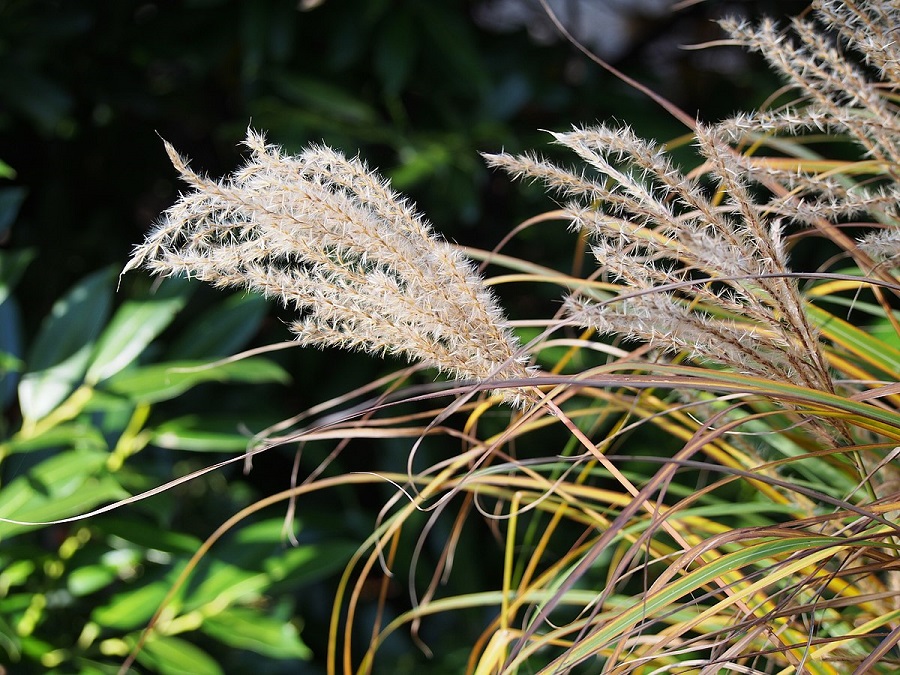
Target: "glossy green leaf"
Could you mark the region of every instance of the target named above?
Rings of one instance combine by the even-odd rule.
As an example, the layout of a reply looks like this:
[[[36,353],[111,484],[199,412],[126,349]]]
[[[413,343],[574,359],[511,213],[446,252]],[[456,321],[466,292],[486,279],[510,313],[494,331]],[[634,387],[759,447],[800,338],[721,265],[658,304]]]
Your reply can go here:
[[[0,178],[13,179],[16,175],[16,171],[9,165],[1,160],[0,161]]]
[[[68,576],[66,582],[67,589],[73,596],[78,597],[86,596],[110,585],[116,578],[116,574],[114,570],[104,565],[90,565],[74,569]]]
[[[82,657],[76,657],[73,661],[77,670],[78,675],[118,675],[119,669],[118,664],[107,662],[102,662]],[[129,674],[134,672],[132,669]]]
[[[281,367],[270,361],[262,358],[249,358],[243,360],[212,365],[207,362],[197,361],[173,362],[158,364],[133,369],[120,373],[105,384],[111,392],[131,398],[136,401],[150,403],[171,399],[204,382],[283,383],[289,381],[289,376]]]
[[[248,608],[234,607],[206,619],[201,626],[201,630],[222,643],[231,647],[248,650],[263,655],[283,659],[307,659],[311,657],[311,651],[302,641],[296,626],[291,622],[268,616]]]
[[[5,653],[7,657],[4,661],[19,660],[21,653],[21,640],[16,630],[0,615],[0,650]]]
[[[101,452],[70,450],[43,461],[28,472],[13,479],[0,490],[0,516],[21,521],[46,522],[83,513],[100,504],[128,496],[115,480],[103,472],[107,455]],[[30,527],[0,521],[0,537],[5,537]]]
[[[4,589],[4,593],[11,587],[24,583],[36,568],[34,560],[16,560],[5,565],[0,573],[0,589]]]
[[[73,422],[57,425],[38,435],[11,439],[7,444],[9,454],[52,448],[59,448],[63,447],[81,449],[108,450],[106,439],[97,427],[82,421]]]
[[[21,410],[24,418],[33,421],[44,417],[61,403],[81,382],[87,367],[95,341],[106,321],[110,311],[115,273],[113,269],[109,268],[92,274],[79,283],[54,305],[49,316],[45,318],[27,358],[27,370],[18,386]]]
[[[33,659],[38,660],[45,655],[53,650],[53,645],[44,640],[32,635],[21,637],[21,648],[23,653]]]
[[[105,534],[117,537],[140,547],[171,553],[177,553],[191,555],[199,548],[202,542],[195,537],[185,533],[161,529],[158,525],[132,518],[120,517],[114,515],[105,517],[96,526]]]
[[[247,450],[250,437],[236,428],[236,420],[221,421],[217,424],[196,416],[188,416],[165,422],[154,429],[151,441],[153,445],[164,448],[202,452],[241,452]]]
[[[27,505],[9,516],[14,519],[29,522],[51,522],[55,520],[85,513],[99,505],[121,499],[129,496],[111,476],[104,476],[97,478],[89,478],[69,492],[47,499],[35,492]],[[28,527],[5,523],[0,523],[0,537],[6,536],[11,531]]]
[[[166,596],[171,584],[170,579],[164,578],[113,595],[105,604],[95,608],[91,615],[91,620],[103,627],[121,630],[128,630],[144,626],[151,618]]]
[[[162,637],[156,636],[147,641],[137,658],[138,662],[160,675],[223,675],[222,669],[211,656],[193,644],[183,639],[169,636]]]
[[[181,332],[179,337],[167,352],[167,360],[186,360],[224,357],[235,353],[242,349],[257,332],[269,308],[269,303],[260,295],[249,293],[233,295],[200,316]]]
[[[358,545],[348,541],[323,541],[322,543],[308,544],[293,548],[284,549],[282,555],[267,557],[263,565],[270,577],[292,588],[314,583],[344,568],[352,556],[358,549]]]
[[[184,611],[191,611],[212,603],[218,606],[227,606],[243,598],[260,593],[270,584],[266,573],[244,569],[224,560],[211,560],[196,577],[196,584],[184,598]]]
[[[168,326],[188,299],[186,281],[175,278],[165,280],[150,298],[128,301],[120,307],[100,337],[85,376],[87,383],[94,384],[106,380],[131,364],[162,331]]]
[[[272,582],[279,582],[279,586],[294,588],[313,583],[343,568],[358,548],[358,543],[331,539],[313,543],[304,543],[298,546],[286,546],[283,517],[276,517],[257,522],[243,528],[221,545],[222,556],[239,564],[253,565],[256,560],[263,560],[263,567]]]

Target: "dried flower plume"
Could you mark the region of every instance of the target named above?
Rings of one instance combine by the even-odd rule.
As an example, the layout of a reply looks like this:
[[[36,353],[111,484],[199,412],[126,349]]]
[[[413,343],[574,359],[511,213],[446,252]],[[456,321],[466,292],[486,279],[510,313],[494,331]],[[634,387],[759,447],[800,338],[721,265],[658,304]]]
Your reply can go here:
[[[622,284],[623,292],[615,301],[600,301],[574,295],[566,301],[571,319],[605,333],[616,333],[672,351],[686,352],[696,359],[724,364],[743,372],[801,381],[808,386],[828,390],[831,385],[814,331],[808,324],[795,283],[782,275],[789,272],[779,219],[766,219],[737,169],[734,154],[715,128],[697,127],[697,142],[725,199],[721,201],[676,169],[661,148],[634,135],[630,129],[594,127],[553,134],[557,142],[573,150],[590,168],[594,175],[561,168],[534,157],[488,156],[489,163],[528,178],[542,180],[569,198],[566,210],[574,226],[593,234],[593,253],[605,272]]]
[[[798,382],[813,388],[829,391],[834,387],[815,330],[806,317],[804,304],[790,270],[782,229],[786,222],[812,224],[871,213],[886,226],[858,242],[877,261],[900,258],[896,228],[900,198],[900,120],[896,98],[889,95],[898,80],[900,7],[898,3],[822,0],[816,4],[818,21],[797,19],[792,26],[796,41],[769,20],[757,26],[729,20],[722,24],[737,42],[760,53],[798,89],[802,100],[772,111],[741,115],[714,125],[696,125],[696,145],[712,185],[704,185],[680,172],[661,147],[637,137],[630,129],[601,126],[553,134],[555,141],[575,152],[587,170],[568,169],[534,156],[488,155],[488,162],[516,176],[542,182],[567,199],[566,209],[574,227],[593,234],[593,253],[607,276],[623,285],[620,296],[608,300],[572,295],[567,301],[570,318],[581,324],[755,375]],[[845,175],[799,170],[739,153],[735,145],[763,142],[780,134],[801,135],[811,130],[845,134],[861,146],[880,180],[852,181]],[[871,67],[867,69],[846,58],[828,36],[830,28]],[[771,190],[760,196],[759,184]]]
[[[277,147],[266,143],[263,136],[249,130],[245,143],[251,153],[248,162],[228,179],[217,181],[195,174],[169,144],[165,144],[171,160],[192,190],[180,197],[136,250],[124,271],[141,266],[156,274],[195,277],[221,287],[243,287],[273,297],[301,314],[291,327],[303,345],[335,346],[378,354],[398,354],[438,369],[460,379],[491,380],[528,377],[529,373],[503,313],[471,263],[455,248],[434,235],[429,225],[381,179],[359,162],[324,147],[312,147],[297,156],[287,156]],[[519,395],[514,391],[505,394],[510,401]]]

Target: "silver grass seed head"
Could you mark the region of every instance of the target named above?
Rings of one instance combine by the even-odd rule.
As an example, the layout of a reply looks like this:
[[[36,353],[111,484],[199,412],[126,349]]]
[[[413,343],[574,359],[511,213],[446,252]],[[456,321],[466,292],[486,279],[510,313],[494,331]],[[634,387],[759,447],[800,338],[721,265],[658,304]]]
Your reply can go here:
[[[424,363],[457,378],[490,381],[528,378],[532,373],[498,303],[473,266],[459,251],[437,236],[406,201],[391,190],[389,184],[362,163],[323,146],[314,146],[294,157],[267,143],[262,134],[249,129],[244,144],[251,153],[245,164],[220,182],[195,174],[167,142],[166,149],[174,165],[191,189],[169,208],[133,254],[122,273],[141,266],[154,274],[191,276],[221,287],[242,287],[272,297],[304,314],[291,326],[301,344],[334,346],[380,354],[393,354]],[[509,388],[501,393],[506,401],[516,404],[536,394]]]

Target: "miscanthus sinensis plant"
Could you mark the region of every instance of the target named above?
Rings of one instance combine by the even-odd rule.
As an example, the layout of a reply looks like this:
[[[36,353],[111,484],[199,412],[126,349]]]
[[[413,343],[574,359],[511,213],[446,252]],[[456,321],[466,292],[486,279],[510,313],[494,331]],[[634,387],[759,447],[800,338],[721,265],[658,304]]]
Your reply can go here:
[[[384,639],[400,627],[451,607],[500,608],[471,653],[469,672],[585,672],[802,673],[897,672],[900,625],[896,513],[900,507],[899,325],[896,314],[900,178],[900,4],[890,0],[819,0],[812,15],[782,28],[773,23],[724,22],[730,41],[762,54],[787,79],[788,102],[692,129],[699,163],[690,172],[675,163],[664,146],[640,138],[627,127],[591,126],[552,135],[582,162],[571,168],[532,155],[489,155],[488,163],[524,179],[542,182],[565,203],[546,219],[561,218],[589,239],[599,269],[592,278],[532,273],[568,289],[562,312],[526,351],[474,267],[361,163],[318,146],[292,158],[251,132],[249,162],[223,182],[197,176],[170,147],[170,157],[190,188],[137,249],[129,266],[257,290],[299,310],[293,329],[301,343],[397,354],[497,390],[508,403],[529,403],[502,433],[478,438],[482,405],[470,404],[460,456],[394,479],[408,487],[409,507],[385,510],[380,526],[346,571],[333,615],[331,639],[343,644],[343,671],[353,672],[353,625],[365,580],[380,561],[390,564],[403,526],[422,508],[439,517],[455,493],[467,494],[441,567],[411,610],[375,631],[357,670],[369,672]],[[442,606],[435,594],[452,564],[459,529],[475,511],[504,523],[503,582],[497,594],[465,594]],[[681,451],[658,457],[645,447],[630,452],[627,433],[648,422],[683,444]],[[831,256],[814,272],[791,269],[790,246],[799,237],[820,236]],[[534,431],[561,424],[568,435],[559,447],[520,462],[516,454]],[[856,159],[829,160],[808,145],[813,142],[856,152]],[[577,353],[590,354],[579,373],[559,375]],[[486,253],[483,258],[522,272],[535,268]],[[549,337],[574,325],[587,329],[578,339]],[[543,353],[551,345],[568,350],[555,363]],[[336,430],[349,440],[360,428],[351,425]],[[336,646],[329,667],[337,671]]]

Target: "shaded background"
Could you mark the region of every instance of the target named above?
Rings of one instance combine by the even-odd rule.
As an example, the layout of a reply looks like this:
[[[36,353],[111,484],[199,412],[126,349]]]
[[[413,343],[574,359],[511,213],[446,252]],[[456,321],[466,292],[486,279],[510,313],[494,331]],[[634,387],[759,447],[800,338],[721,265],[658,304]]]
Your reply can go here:
[[[0,223],[0,247],[11,250],[29,247],[37,252],[16,291],[26,338],[34,333],[57,297],[79,278],[106,265],[120,268],[158,214],[175,200],[179,186],[159,137],[192,159],[192,167],[219,177],[240,163],[239,143],[249,123],[290,151],[318,141],[361,156],[409,196],[448,239],[490,249],[517,223],[550,205],[539,190],[516,185],[484,168],[479,152],[537,150],[553,155],[542,130],[618,120],[632,125],[640,134],[666,141],[687,131],[650,101],[606,73],[558,35],[537,0],[327,0],[323,2],[209,0],[145,2],[85,0],[0,0],[0,159],[16,172],[0,184],[5,200],[24,199],[15,223]],[[803,10],[803,2],[697,2],[673,13],[665,0],[561,0],[551,3],[574,35],[601,56],[700,119],[711,120],[759,105],[779,84],[758,59],[723,46],[694,52],[679,47],[722,38],[712,18],[726,14],[783,16]],[[292,387],[228,393],[193,392],[159,414],[240,412],[245,418],[281,419],[364,382],[385,366],[374,360],[351,355],[292,350],[277,357],[296,378]],[[388,490],[341,491],[302,517],[324,532],[362,542]],[[251,476],[229,475],[231,497],[240,503],[286,488],[292,459],[287,450],[260,457]],[[482,630],[477,621],[464,630],[442,617],[426,629],[431,646],[445,660],[429,664],[429,672],[460,672],[455,650]],[[558,238],[530,232],[514,241],[512,253],[546,265],[566,265],[574,242],[560,228]],[[235,509],[214,495],[218,482],[171,495],[171,499],[200,499],[184,512],[203,536]],[[297,602],[307,621],[302,637],[322,656],[332,586],[323,584]],[[487,540],[466,536],[460,544],[456,573],[475,591],[494,572],[482,554]],[[404,637],[385,649],[395,655],[393,672],[414,671],[420,654]],[[274,308],[256,339],[256,345],[284,339],[287,334]],[[371,467],[366,451],[384,455],[391,447],[365,447],[338,467],[344,471]],[[535,304],[553,299],[505,298],[511,312],[535,313]],[[135,272],[124,280],[122,295],[149,280]],[[217,294],[204,287],[192,301],[200,308]],[[403,470],[407,448],[395,447],[399,470]],[[213,461],[205,454],[180,471]],[[407,600],[401,588],[394,599],[400,610]],[[304,460],[313,468],[319,457],[313,449]],[[14,425],[15,408],[4,412]]]

